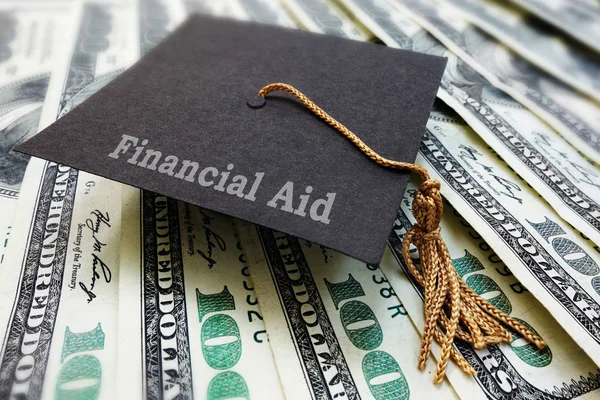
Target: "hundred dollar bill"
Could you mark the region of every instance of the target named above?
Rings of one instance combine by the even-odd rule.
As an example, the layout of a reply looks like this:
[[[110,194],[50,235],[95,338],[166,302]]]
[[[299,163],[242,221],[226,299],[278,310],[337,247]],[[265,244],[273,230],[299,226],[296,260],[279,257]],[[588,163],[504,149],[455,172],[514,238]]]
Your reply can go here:
[[[476,131],[552,205],[560,215],[596,242],[600,244],[600,170],[570,147],[568,143],[546,125],[508,96],[491,86],[487,81],[404,14],[384,7],[387,3],[375,0],[344,0],[345,4],[379,37],[388,45],[447,57],[448,63],[437,96],[454,108]]]
[[[453,0],[452,2],[467,20],[501,41],[520,55],[538,67],[547,71],[567,84],[600,101],[600,54],[592,52],[587,48],[574,41],[568,40],[523,10],[498,0]]]
[[[248,20],[287,27],[293,28],[297,26],[285,10],[278,1],[266,0],[230,0],[217,2],[208,0],[185,0],[185,2],[188,12],[198,12],[211,15],[228,17],[243,20]]]
[[[296,27],[295,23],[278,1],[268,0],[237,0],[247,15],[249,20],[292,28]]]
[[[367,33],[364,31],[345,14],[340,9],[337,5],[329,1],[313,0],[281,0],[302,25],[308,30],[315,32],[322,33],[364,41],[368,39]]]
[[[380,269],[310,242],[254,225],[239,222],[240,235],[257,293],[282,383],[287,399],[363,399],[456,398],[456,394],[445,379],[441,385],[433,385],[430,380],[435,372],[434,363],[430,362],[425,372],[418,370],[416,362],[420,344],[420,338],[385,276]]]
[[[491,83],[505,92],[534,112],[566,138],[570,143],[596,162],[600,159],[600,104],[582,95],[543,71],[538,69],[485,33],[469,24],[446,3],[439,3],[429,0],[417,3],[413,0],[404,0],[393,4],[399,11],[407,14],[439,40]]]
[[[131,326],[132,317],[130,304],[140,301],[138,290],[130,290],[140,284],[139,279],[139,267],[120,268],[119,279],[119,300],[118,324],[119,328],[117,388],[127,396],[136,397],[141,397],[145,390],[141,380],[140,366],[144,364],[139,351],[132,352],[132,348],[140,348],[139,338],[141,326],[135,324]],[[136,48],[134,52],[136,60],[142,57],[159,43],[185,19],[187,13],[181,1],[163,0],[138,0],[138,18],[135,25],[137,34]],[[122,246],[127,250],[120,253],[120,264],[132,263],[127,257],[136,253],[130,253],[130,249],[136,249],[139,242],[139,229],[128,232],[131,227],[140,222],[139,205],[140,191],[132,188],[124,187],[122,193],[122,226],[121,233],[122,237],[130,239]]]
[[[211,15],[226,17],[243,20],[248,20],[249,16],[244,10],[238,0],[222,0],[218,1],[204,0],[184,0],[185,7],[188,13],[194,13],[194,12]]]
[[[182,23],[187,13],[181,0],[138,0],[139,16],[137,24],[137,29],[139,36],[139,43],[137,57],[143,56],[151,49],[161,41],[180,24]]]
[[[600,393],[600,370],[567,333],[557,324],[552,316],[516,278],[481,236],[446,202],[441,223],[444,238],[457,271],[471,288],[491,303],[537,332],[547,341],[548,346],[541,350],[532,345],[514,331],[510,344],[490,345],[481,350],[474,350],[471,346],[458,341],[455,347],[478,372],[474,380],[465,380],[462,371],[453,370],[448,372],[448,379],[462,399],[472,399],[479,396],[494,399],[526,399],[537,398],[560,399],[596,399]],[[420,183],[415,180],[409,183],[390,238],[388,250],[385,254],[380,267],[405,306],[411,318],[422,331],[424,327],[423,302],[423,290],[412,278],[404,262],[401,243],[405,235],[415,222],[411,210],[414,192]],[[430,119],[430,132],[434,132],[437,122],[447,120],[450,115],[433,113]],[[417,250],[413,248],[413,262],[419,263]],[[440,353],[435,345],[434,356]]]
[[[123,398],[174,399],[189,399],[193,398],[214,400],[229,398],[279,399],[283,397],[261,313],[232,218],[151,193],[127,187],[124,191],[123,235],[129,239],[122,242],[121,256],[122,286],[128,293],[120,299],[122,312],[120,323],[121,354],[119,359],[120,375],[119,393]]]
[[[541,335],[549,346],[540,350],[526,341],[517,332],[512,332],[513,339],[509,345],[496,345],[477,351],[468,345],[458,342],[456,347],[476,370],[478,386],[463,380],[453,370],[447,374],[451,383],[461,397],[468,398],[480,389],[494,399],[520,399],[542,397],[544,393],[551,393],[548,398],[598,397],[600,389],[600,370],[568,334],[555,321],[552,314],[546,310],[512,273],[476,228],[463,219],[448,203],[445,208],[441,224],[444,238],[458,274],[481,296],[500,309],[523,322]],[[512,198],[508,187],[518,195],[523,184],[514,173],[510,172],[456,114],[437,103],[428,121],[426,137],[420,149],[417,163],[425,167],[448,188],[444,193],[461,193],[458,185],[447,177],[454,176],[464,187],[468,178],[487,189],[485,195],[489,198]],[[415,180],[408,185],[389,243],[389,252],[385,254],[380,266],[418,327],[422,329],[424,325],[422,290],[412,278],[405,265],[402,250],[402,240],[414,222],[411,207],[414,192],[419,183]],[[460,210],[473,209],[475,203],[467,204],[468,199],[463,199]],[[413,258],[418,262],[418,254],[414,248]],[[431,158],[441,163],[431,163]],[[482,190],[477,185],[472,190]],[[545,276],[537,274],[541,281]]]
[[[466,125],[458,123],[447,117],[430,118],[425,137],[420,149],[418,163],[426,167],[433,177],[441,182],[444,196],[451,203],[494,250],[523,284],[550,312],[558,322],[596,363],[600,365],[600,268],[599,263],[600,247],[594,245],[561,219],[515,172],[511,171],[502,159]]]
[[[116,370],[117,319],[121,198],[121,185],[68,167],[33,158],[28,167],[23,182],[13,230],[0,284],[0,338],[2,342],[0,357],[0,398],[113,398],[115,394]],[[78,15],[73,21],[72,35],[66,35],[64,44],[70,52],[53,70],[39,126],[44,127],[83,101],[106,81],[130,64],[129,55],[135,51],[131,28],[135,9],[130,2],[79,3]]]
[[[402,0],[393,3],[402,13],[406,13],[432,34],[447,47],[493,84],[533,111],[576,147],[596,163],[600,163],[600,104],[582,95],[548,74],[529,63],[488,35],[469,24],[446,3],[441,3],[430,0]]]
[[[585,44],[600,53],[600,5],[593,0],[510,0],[514,3],[520,6],[560,29],[565,33]]]
[[[71,20],[73,8],[69,2],[54,1],[48,2],[28,1],[7,1],[0,3],[0,49],[0,127],[0,237],[3,242],[6,238],[13,218],[20,186],[29,160],[28,156],[14,152],[13,148],[37,133],[41,111],[54,63],[61,51],[67,24]],[[4,253],[4,245],[0,249],[0,258]]]
[[[122,235],[131,239],[123,243],[121,254],[119,328],[119,368],[118,391],[125,398],[196,398],[219,399],[226,395],[243,398],[283,398],[262,319],[231,223],[228,218],[150,193],[131,188],[124,188]],[[140,0],[139,52],[146,53],[182,21],[185,12],[183,4],[171,1]],[[257,365],[261,366],[264,380],[255,378]],[[159,21],[160,29],[146,21]]]

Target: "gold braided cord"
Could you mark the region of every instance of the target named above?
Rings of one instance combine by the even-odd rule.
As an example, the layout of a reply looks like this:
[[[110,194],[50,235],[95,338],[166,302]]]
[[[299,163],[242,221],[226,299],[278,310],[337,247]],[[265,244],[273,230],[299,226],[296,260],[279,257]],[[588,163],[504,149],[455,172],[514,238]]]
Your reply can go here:
[[[455,338],[471,343],[475,349],[481,349],[487,345],[511,341],[511,334],[502,324],[513,330],[540,349],[546,346],[544,340],[532,330],[487,302],[466,285],[455,269],[446,246],[440,235],[440,222],[442,217],[443,205],[439,182],[431,178],[425,168],[415,164],[390,160],[381,156],[364,143],[360,138],[292,86],[284,83],[272,83],[262,88],[258,94],[262,98],[274,91],[284,91],[294,96],[310,110],[356,145],[363,153],[382,166],[415,172],[422,178],[423,182],[416,191],[412,205],[412,211],[417,222],[405,236],[403,242],[403,254],[406,265],[415,279],[424,289],[425,328],[422,337],[418,366],[421,370],[425,369],[430,352],[433,338],[439,343],[440,349],[434,382],[439,383],[443,380],[448,363],[451,358],[466,374],[475,375],[476,371],[454,347],[453,343]],[[410,255],[411,243],[417,247],[421,262],[421,270],[416,267]]]

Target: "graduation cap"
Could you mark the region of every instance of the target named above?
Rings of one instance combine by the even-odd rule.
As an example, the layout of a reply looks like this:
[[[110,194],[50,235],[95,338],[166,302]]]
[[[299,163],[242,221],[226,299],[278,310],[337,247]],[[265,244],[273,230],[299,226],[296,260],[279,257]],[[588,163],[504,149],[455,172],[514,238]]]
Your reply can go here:
[[[442,206],[438,183],[429,179],[424,169],[413,164],[445,65],[446,59],[357,41],[246,22],[230,21],[194,15],[156,48],[89,99],[19,147],[19,151],[207,208],[306,239],[372,264],[379,264],[411,171],[418,172],[425,181],[415,196],[414,213],[420,224],[407,235],[434,269],[439,286],[425,290],[450,290],[441,280],[447,279],[449,258],[438,237]],[[454,318],[459,297],[447,297]],[[447,331],[444,340],[451,344],[455,331]],[[435,380],[443,379],[444,362]],[[440,315],[430,316],[434,327]],[[460,279],[454,271],[450,279]],[[272,93],[280,89],[289,93]]]
[[[353,131],[381,155],[394,160],[414,162],[445,64],[445,59],[351,40],[253,23],[224,20],[195,15],[133,66],[79,106],[21,146],[17,150],[268,227],[323,245],[369,263],[379,264],[408,180],[409,172],[386,169],[370,160],[292,97],[284,94],[271,93],[265,108],[248,107],[257,103],[259,89],[272,82],[286,82],[300,90]]]

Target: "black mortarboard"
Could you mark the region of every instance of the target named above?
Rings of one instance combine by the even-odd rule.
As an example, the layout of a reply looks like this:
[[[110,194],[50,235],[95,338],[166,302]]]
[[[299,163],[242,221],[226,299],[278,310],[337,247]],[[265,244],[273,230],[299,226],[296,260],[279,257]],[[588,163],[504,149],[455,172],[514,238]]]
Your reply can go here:
[[[408,173],[384,168],[365,156],[349,141],[309,111],[294,98],[284,93],[268,95],[267,105],[259,109],[249,107],[257,98],[257,92],[268,83],[283,82],[293,85],[356,134],[379,154],[393,160],[414,162],[445,64],[445,59],[356,41],[251,23],[193,16],[175,32],[136,64],[71,112],[19,147],[20,151],[240,218],[315,242],[373,264],[380,260],[408,179]]]

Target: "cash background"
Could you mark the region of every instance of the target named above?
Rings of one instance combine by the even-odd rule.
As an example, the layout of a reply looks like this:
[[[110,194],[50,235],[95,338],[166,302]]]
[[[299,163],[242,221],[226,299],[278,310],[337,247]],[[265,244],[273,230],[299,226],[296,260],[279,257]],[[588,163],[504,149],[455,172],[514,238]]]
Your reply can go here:
[[[600,397],[600,170],[599,56],[595,51],[600,21],[597,5],[590,0],[544,2],[519,0],[498,4],[496,0],[464,1],[417,0],[87,0],[17,1],[0,1],[0,236],[3,242],[0,265],[0,398],[254,398],[337,398],[590,399]],[[381,266],[370,266],[318,245],[55,164],[13,153],[12,148],[84,101],[165,38],[192,12],[278,25],[444,56],[450,61],[416,161],[440,181],[447,202],[442,223],[443,235],[460,276],[485,299],[532,327],[548,341],[547,349],[537,350],[516,335],[511,343],[476,351],[460,342],[455,346],[478,371],[470,378],[452,364],[442,385],[431,383],[437,346],[425,372],[416,367],[423,318],[422,291],[406,271],[399,243],[414,221],[409,206],[418,183],[415,178],[407,188]],[[483,204],[493,203],[511,222],[512,231],[494,223]],[[516,232],[529,242],[524,248],[509,236]],[[316,325],[306,321],[306,306],[315,311]],[[350,288],[341,299],[332,287]],[[159,239],[156,232],[168,232],[168,240]],[[293,267],[281,263],[293,257]],[[66,186],[68,196],[57,195]]]

